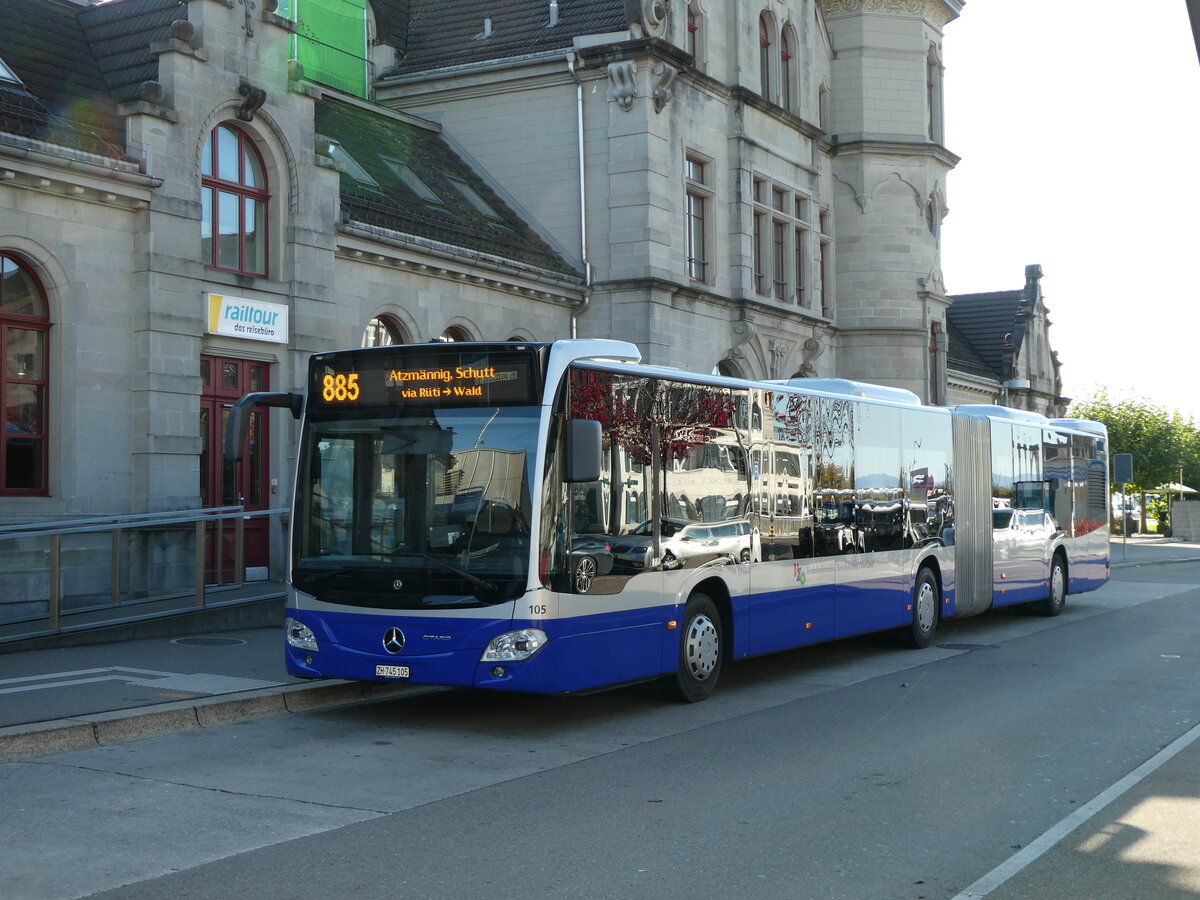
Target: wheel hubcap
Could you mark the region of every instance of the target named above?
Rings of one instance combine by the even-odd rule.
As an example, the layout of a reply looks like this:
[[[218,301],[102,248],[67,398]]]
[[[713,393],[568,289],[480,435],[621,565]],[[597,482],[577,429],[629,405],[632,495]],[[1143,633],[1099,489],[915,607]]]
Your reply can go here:
[[[595,572],[595,562],[590,558],[584,558],[579,562],[576,572],[576,583],[577,589],[581,592],[585,592],[590,588]]]
[[[932,629],[936,614],[936,593],[933,586],[927,581],[923,581],[918,588],[916,606],[917,624],[922,633],[928,632]]]
[[[691,621],[685,640],[685,664],[690,675],[697,680],[704,680],[715,670],[718,661],[719,647],[718,633],[714,623],[706,615],[698,615]]]
[[[1065,580],[1063,571],[1061,567],[1055,566],[1053,570],[1051,588],[1051,593],[1052,603],[1056,606],[1062,605],[1065,597]]]

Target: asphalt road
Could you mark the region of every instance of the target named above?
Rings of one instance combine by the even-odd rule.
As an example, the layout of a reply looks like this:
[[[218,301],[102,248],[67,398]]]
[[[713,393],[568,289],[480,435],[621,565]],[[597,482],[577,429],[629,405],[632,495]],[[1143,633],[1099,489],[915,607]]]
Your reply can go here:
[[[1004,611],[945,626],[935,648],[914,653],[876,640],[852,641],[749,661],[730,667],[713,699],[693,706],[664,704],[644,687],[569,699],[443,691],[208,728],[0,765],[0,864],[7,898],[429,897],[878,898],[1167,898],[1200,896],[1198,863],[1200,748],[1189,743],[1200,720],[1200,564],[1121,569],[1099,593],[1075,596],[1057,620]]]

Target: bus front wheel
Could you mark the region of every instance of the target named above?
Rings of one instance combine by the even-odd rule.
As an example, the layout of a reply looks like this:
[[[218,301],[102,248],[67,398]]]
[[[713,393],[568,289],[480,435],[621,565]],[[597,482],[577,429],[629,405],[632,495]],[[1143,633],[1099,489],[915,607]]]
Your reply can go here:
[[[936,577],[932,570],[924,566],[918,573],[912,596],[912,623],[904,629],[905,644],[915,649],[927,648],[932,642],[937,628],[940,600],[940,588]]]
[[[723,635],[721,618],[714,602],[705,593],[694,593],[685,606],[681,629],[677,670],[663,679],[664,692],[669,698],[684,702],[698,702],[708,698],[715,688],[720,674],[723,650]]]

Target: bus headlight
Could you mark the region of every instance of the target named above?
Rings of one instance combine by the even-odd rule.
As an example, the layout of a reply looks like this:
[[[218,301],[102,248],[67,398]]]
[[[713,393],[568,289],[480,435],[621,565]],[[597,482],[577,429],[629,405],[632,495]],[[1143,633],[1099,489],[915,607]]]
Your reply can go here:
[[[307,625],[288,616],[285,620],[285,631],[287,643],[292,647],[299,649],[313,651],[320,651],[314,633]]]
[[[481,657],[481,662],[510,662],[527,660],[540,650],[549,640],[544,631],[534,628],[528,628],[517,631],[505,633],[491,640]]]

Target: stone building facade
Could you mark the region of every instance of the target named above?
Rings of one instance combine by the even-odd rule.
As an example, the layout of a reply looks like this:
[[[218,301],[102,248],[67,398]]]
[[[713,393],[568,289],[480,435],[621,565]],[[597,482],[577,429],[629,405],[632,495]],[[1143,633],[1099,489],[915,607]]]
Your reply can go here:
[[[935,404],[951,400],[951,329],[939,258],[946,176],[958,160],[942,143],[942,29],[962,11],[959,0],[490,0],[115,0],[0,0],[0,323],[8,419],[0,523],[193,508],[242,501],[254,509],[287,505],[294,425],[276,411],[258,421],[257,452],[235,472],[222,469],[218,452],[225,406],[247,389],[298,390],[311,352],[378,342],[616,337],[636,342],[648,362],[753,377],[838,376],[904,387]],[[263,567],[283,558],[279,524],[264,540]],[[280,327],[235,329],[240,314]]]
[[[958,159],[942,146],[941,31],[962,6],[954,0],[769,0],[763,3],[629,1],[624,20],[601,16],[623,4],[519,2],[501,11],[486,0],[467,0],[448,13],[431,1],[414,3],[414,39],[375,86],[378,100],[439,121],[586,265],[589,305],[578,321],[580,335],[628,337],[654,362],[772,378],[803,374],[837,375],[905,387],[936,403],[944,399],[945,360],[929,357],[930,333],[943,326],[947,303],[938,260],[946,175]]]
[[[6,429],[0,463],[0,524],[19,524],[241,504],[259,510],[287,505],[295,424],[277,413],[256,418],[253,454],[237,470],[227,471],[219,459],[227,404],[250,389],[301,389],[308,355],[316,351],[377,342],[564,337],[584,299],[581,274],[446,142],[438,126],[303,79],[290,61],[296,25],[259,4],[217,0],[119,0],[101,5],[65,0],[0,0],[0,350]],[[263,575],[284,558],[282,525],[276,516],[248,546],[247,568]],[[409,185],[435,186],[444,200],[437,215],[427,215]],[[368,192],[349,175],[360,164],[346,149],[377,168]],[[2,560],[6,576],[22,568],[20,553]],[[0,586],[9,600],[24,593],[19,580]]]

